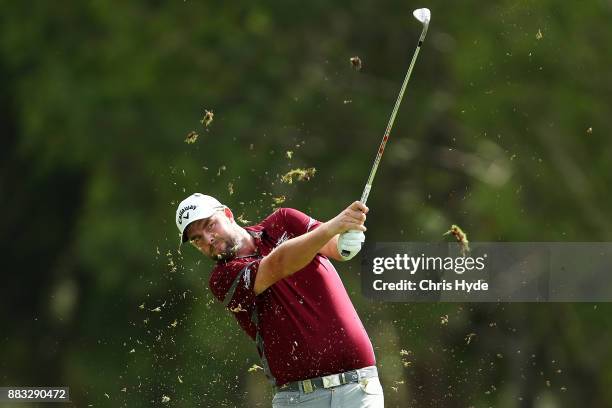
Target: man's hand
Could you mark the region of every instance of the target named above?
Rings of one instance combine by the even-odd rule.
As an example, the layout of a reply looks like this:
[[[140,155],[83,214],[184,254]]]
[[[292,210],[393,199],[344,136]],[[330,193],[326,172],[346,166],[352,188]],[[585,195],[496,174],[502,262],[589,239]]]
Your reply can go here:
[[[366,219],[366,215],[369,210],[363,203],[356,201],[338,215],[333,219],[327,222],[328,226],[336,233],[340,234],[337,244],[337,249],[342,260],[348,260],[354,257],[360,250],[362,245],[365,240],[365,236],[363,232],[367,230],[364,224]]]
[[[341,234],[350,230],[354,230],[363,232],[367,230],[367,229],[364,225],[366,219],[366,215],[369,210],[364,204],[358,201],[357,200],[335,217],[325,223],[326,225],[334,235]]]

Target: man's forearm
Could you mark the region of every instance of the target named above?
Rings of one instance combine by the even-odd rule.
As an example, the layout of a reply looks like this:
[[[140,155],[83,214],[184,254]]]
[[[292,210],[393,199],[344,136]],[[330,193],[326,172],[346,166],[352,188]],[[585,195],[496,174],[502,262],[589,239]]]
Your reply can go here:
[[[276,264],[280,269],[283,276],[289,276],[303,268],[320,252],[321,248],[331,240],[335,234],[331,232],[328,226],[324,223],[317,228],[305,234],[286,241],[277,247],[269,256],[277,257]]]
[[[321,249],[319,253],[331,259],[338,261],[345,261],[341,256],[338,251],[338,243],[339,235],[336,235],[330,239]]]

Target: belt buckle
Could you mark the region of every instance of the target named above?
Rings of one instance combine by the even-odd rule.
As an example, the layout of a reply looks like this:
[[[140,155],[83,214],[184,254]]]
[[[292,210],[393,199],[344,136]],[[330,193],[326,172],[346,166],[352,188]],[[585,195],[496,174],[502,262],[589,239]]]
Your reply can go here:
[[[323,377],[322,376],[323,386],[325,388],[329,388],[341,385],[340,376],[336,374],[332,375],[330,375]]]
[[[314,391],[313,387],[312,382],[309,378],[308,380],[303,380],[302,382],[303,392],[307,394],[310,393]]]

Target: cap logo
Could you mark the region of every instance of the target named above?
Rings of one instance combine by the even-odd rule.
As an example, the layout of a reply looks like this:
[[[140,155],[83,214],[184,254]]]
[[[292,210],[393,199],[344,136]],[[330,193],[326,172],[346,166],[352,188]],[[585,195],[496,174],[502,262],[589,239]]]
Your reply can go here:
[[[182,208],[179,212],[177,221],[179,225],[182,225],[182,221],[183,219],[188,220],[189,218],[189,214],[188,210],[194,210],[198,207],[195,205],[189,205],[187,206]]]

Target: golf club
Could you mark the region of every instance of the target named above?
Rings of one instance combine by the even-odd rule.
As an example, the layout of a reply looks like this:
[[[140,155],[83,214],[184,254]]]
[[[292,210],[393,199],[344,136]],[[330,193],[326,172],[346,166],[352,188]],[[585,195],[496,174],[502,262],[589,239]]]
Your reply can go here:
[[[362,194],[361,198],[361,202],[366,204],[373,182],[380,161],[385,149],[386,144],[389,138],[392,127],[404,93],[422,44],[425,38],[428,28],[431,16],[430,10],[426,8],[421,8],[413,11],[414,17],[424,25],[415,51],[398,96],[389,121],[374,161],[374,163]],[[346,256],[350,255],[351,251],[343,249],[340,252],[342,256]],[[360,231],[349,231],[348,233],[358,234]]]
[[[375,175],[391,131],[397,112],[417,58],[422,44],[425,38],[428,28],[431,16],[430,10],[426,8],[415,9],[413,13],[414,17],[424,25],[415,51],[394,107],[385,132],[380,145],[372,168],[361,197],[361,202],[366,203],[372,186]]]

